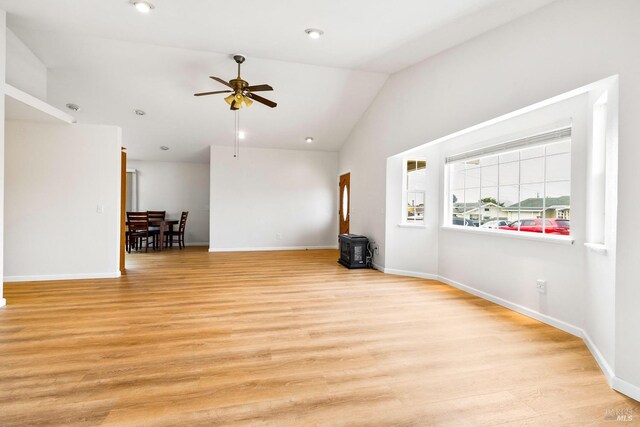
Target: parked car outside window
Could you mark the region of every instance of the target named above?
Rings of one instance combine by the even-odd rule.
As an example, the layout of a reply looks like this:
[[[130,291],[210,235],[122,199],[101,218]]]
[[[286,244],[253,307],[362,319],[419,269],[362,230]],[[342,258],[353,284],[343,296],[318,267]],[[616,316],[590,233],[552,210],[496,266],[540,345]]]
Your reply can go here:
[[[506,220],[493,220],[480,225],[480,228],[498,229],[500,227],[505,226],[509,226],[510,222]]]
[[[453,217],[452,220],[452,225],[463,226],[473,226],[477,227],[478,226],[477,221],[473,221],[468,219],[457,217]]]
[[[541,217],[536,219],[532,219],[516,221],[507,226],[498,226],[499,229],[504,230],[543,233],[542,221]],[[544,234],[570,235],[570,221],[562,219],[545,219],[544,228]]]

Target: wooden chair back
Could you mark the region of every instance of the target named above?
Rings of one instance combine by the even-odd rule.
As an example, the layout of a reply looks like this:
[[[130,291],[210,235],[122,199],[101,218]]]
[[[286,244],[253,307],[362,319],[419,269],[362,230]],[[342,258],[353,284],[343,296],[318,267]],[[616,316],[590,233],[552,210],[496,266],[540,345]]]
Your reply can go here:
[[[147,212],[127,212],[127,222],[129,231],[148,231],[149,227],[149,217]]]
[[[165,220],[166,216],[166,211],[147,211],[149,220],[151,221],[158,220]]]
[[[189,213],[187,210],[186,212],[182,212],[180,221],[179,226],[179,233],[183,234],[185,230],[186,226],[187,218]]]

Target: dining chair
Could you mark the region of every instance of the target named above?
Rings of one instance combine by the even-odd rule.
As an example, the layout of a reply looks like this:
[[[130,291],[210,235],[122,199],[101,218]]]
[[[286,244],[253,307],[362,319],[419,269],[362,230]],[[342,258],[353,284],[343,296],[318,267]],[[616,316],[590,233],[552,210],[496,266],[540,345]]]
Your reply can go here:
[[[135,247],[138,251],[145,242],[145,252],[148,252],[150,240],[153,236],[149,229],[149,218],[147,212],[127,212],[127,224],[128,228],[127,249],[130,254],[132,247]]]
[[[170,230],[165,232],[166,240],[165,245],[168,247],[170,243],[178,243],[181,250],[185,247],[185,242],[184,238],[187,219],[189,212],[186,212],[182,212],[180,220],[178,227],[178,230]]]
[[[155,221],[161,221],[165,220],[166,216],[166,211],[147,211],[150,222]],[[158,238],[160,233],[159,227],[155,226],[150,226],[150,232],[154,238],[154,248],[157,248],[157,245],[162,242],[158,242]]]

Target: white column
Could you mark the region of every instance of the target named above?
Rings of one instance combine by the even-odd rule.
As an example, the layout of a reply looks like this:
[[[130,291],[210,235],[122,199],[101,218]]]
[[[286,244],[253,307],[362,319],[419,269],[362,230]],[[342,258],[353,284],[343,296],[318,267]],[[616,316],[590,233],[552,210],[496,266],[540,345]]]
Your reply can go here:
[[[5,100],[4,89],[6,78],[5,79],[6,67],[6,12],[0,9],[0,119],[0,202],[0,278],[4,277],[4,187],[4,154]],[[5,305],[6,301],[3,296],[3,283],[0,281],[0,307]]]

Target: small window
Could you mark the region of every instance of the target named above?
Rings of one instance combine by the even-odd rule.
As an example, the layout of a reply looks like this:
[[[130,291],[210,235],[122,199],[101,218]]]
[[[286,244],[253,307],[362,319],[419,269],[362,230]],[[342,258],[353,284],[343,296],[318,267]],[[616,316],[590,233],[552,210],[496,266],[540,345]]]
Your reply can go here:
[[[424,221],[425,196],[426,180],[426,161],[422,160],[407,160],[405,164],[404,190],[403,193],[403,222],[408,223],[420,223]]]

